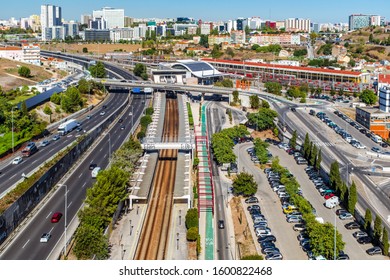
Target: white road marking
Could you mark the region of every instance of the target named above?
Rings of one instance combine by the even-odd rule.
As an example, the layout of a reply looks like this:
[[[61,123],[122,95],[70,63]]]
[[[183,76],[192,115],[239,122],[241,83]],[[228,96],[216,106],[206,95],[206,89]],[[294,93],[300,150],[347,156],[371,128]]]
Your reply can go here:
[[[86,184],[85,182],[82,186],[83,189],[86,185]]]
[[[23,250],[28,243],[29,243],[30,239],[28,240],[27,241],[22,247]]]
[[[36,160],[31,163],[33,164],[37,162],[38,161]]]
[[[15,174],[8,179],[11,179],[17,175]]]
[[[82,172],[79,176],[80,179],[83,174]]]
[[[53,232],[54,227],[52,227],[50,231],[47,233],[51,234],[52,230]]]
[[[67,208],[69,208],[72,203],[72,201],[68,204]]]
[[[50,212],[46,218],[46,219],[51,216],[52,212]]]

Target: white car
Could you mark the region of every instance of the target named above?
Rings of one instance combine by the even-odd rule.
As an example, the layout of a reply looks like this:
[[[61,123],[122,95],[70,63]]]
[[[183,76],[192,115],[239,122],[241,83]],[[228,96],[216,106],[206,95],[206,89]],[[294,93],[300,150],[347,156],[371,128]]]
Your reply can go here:
[[[12,162],[12,164],[16,164],[14,165],[18,164],[23,161],[23,158],[19,156],[15,158],[14,159]]]
[[[49,240],[51,236],[49,233],[46,233],[42,234],[42,235],[40,239],[40,243],[47,243]]]
[[[99,113],[101,114],[99,115],[104,116],[105,115],[105,111],[103,111]]]

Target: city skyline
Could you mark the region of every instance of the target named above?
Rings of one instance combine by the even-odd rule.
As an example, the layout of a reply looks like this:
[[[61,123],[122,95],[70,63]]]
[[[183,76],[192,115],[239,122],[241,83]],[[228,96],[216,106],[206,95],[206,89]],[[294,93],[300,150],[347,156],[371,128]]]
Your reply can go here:
[[[80,21],[81,14],[92,14],[92,10],[97,10],[103,7],[111,7],[125,9],[125,15],[134,18],[162,18],[191,17],[197,19],[212,21],[235,19],[239,17],[251,17],[258,16],[263,19],[278,20],[283,20],[289,18],[307,18],[316,23],[347,23],[349,14],[366,14],[379,15],[388,19],[388,16],[382,12],[390,10],[390,2],[383,0],[366,1],[362,0],[355,1],[349,0],[343,1],[329,0],[325,2],[318,2],[314,5],[306,0],[298,0],[293,3],[287,0],[280,0],[277,5],[270,3],[261,1],[238,6],[236,1],[231,0],[221,1],[212,1],[198,0],[195,5],[187,4],[183,5],[182,1],[174,0],[164,2],[153,0],[146,0],[138,2],[124,3],[118,0],[111,0],[81,1],[70,0],[66,1],[62,0],[47,2],[34,2],[26,0],[22,0],[17,2],[10,2],[0,10],[0,19],[4,20],[13,17],[17,19],[29,16],[33,14],[40,14],[40,6],[44,4],[50,4],[62,7],[62,12],[64,20],[71,20]]]

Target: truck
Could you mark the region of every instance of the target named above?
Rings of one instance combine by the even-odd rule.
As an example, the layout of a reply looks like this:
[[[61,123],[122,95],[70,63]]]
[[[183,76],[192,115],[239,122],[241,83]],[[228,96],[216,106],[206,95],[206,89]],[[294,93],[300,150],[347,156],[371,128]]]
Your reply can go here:
[[[330,209],[331,209],[339,205],[340,201],[339,203],[339,198],[336,196],[334,196],[326,200],[325,205],[325,207],[329,208]]]
[[[132,91],[133,94],[140,94],[141,93],[141,89],[136,87],[137,88],[133,88]]]
[[[152,94],[153,93],[153,89],[148,87],[146,88],[144,88],[144,93],[147,94]]]
[[[35,143],[33,142],[29,142],[26,147],[22,150],[22,156],[24,157],[28,157],[32,155],[33,154],[38,151],[38,149]]]
[[[58,128],[58,132],[60,135],[64,135],[70,132],[78,126],[79,124],[75,119],[71,119],[61,124]]]

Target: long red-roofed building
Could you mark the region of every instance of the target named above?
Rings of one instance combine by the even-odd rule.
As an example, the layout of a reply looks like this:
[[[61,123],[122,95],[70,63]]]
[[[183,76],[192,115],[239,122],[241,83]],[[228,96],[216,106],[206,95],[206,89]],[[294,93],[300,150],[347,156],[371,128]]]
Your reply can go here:
[[[359,91],[369,87],[370,81],[370,74],[368,73],[320,68],[308,67],[303,67],[263,63],[229,60],[220,60],[208,58],[201,59],[209,63],[221,72],[228,73],[235,75],[239,75],[246,78],[259,80],[263,82],[272,81],[280,82],[284,85],[300,85],[305,83],[312,87],[318,87],[324,90],[331,90],[332,88],[336,90],[341,89],[352,92]]]

